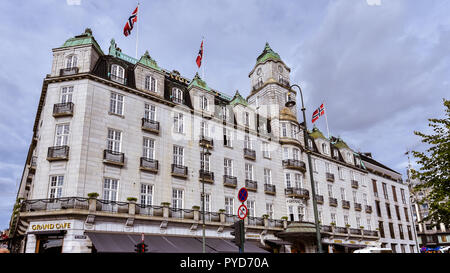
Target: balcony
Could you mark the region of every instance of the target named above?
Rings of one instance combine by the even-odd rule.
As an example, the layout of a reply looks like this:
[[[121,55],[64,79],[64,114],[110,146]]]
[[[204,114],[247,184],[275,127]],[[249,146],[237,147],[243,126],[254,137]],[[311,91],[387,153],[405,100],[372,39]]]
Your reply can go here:
[[[275,185],[269,184],[264,184],[264,191],[266,194],[275,195],[276,193],[276,189]]]
[[[200,169],[199,172],[199,177],[200,181],[201,181],[209,183],[214,183],[214,173],[206,170]]]
[[[342,200],[342,208],[347,209],[351,208],[350,207],[350,201],[344,200]]]
[[[121,84],[126,84],[126,79],[112,74],[110,74],[110,79],[113,81],[117,82]]]
[[[354,180],[351,180],[351,187],[357,189],[358,187],[358,181]]]
[[[73,116],[73,113],[74,105],[72,102],[69,102],[65,103],[60,103],[54,104],[53,111],[53,116],[56,117]]]
[[[30,166],[30,173],[34,173],[36,169],[37,165],[37,156],[33,156],[31,157]]]
[[[171,167],[171,172],[172,176],[178,177],[181,178],[187,178],[188,176],[188,168],[189,167],[175,164],[172,164]]]
[[[245,186],[248,191],[252,191],[256,192],[257,190],[257,182],[255,181],[246,179],[245,182]]]
[[[329,198],[329,205],[335,207],[339,206],[338,205],[338,202],[336,198],[330,197]]]
[[[282,161],[283,167],[287,168],[288,169],[294,169],[298,170],[302,172],[306,172],[306,164],[302,161],[294,159],[288,159]]]
[[[363,230],[363,235],[366,237],[378,237],[378,233],[377,231]]]
[[[362,235],[362,231],[361,229],[349,228],[349,231],[350,235],[356,236],[360,236]]]
[[[333,230],[331,226],[326,226],[322,225],[321,228],[321,232],[326,233],[332,233]]]
[[[335,233],[340,234],[345,234],[347,235],[348,233],[348,229],[345,227],[335,227],[334,230]]]
[[[326,175],[326,180],[330,182],[334,182],[335,181],[334,174],[330,173],[327,172]]]
[[[152,133],[159,134],[160,130],[160,123],[157,121],[152,120],[150,119],[142,118],[142,124],[141,126],[142,130]]]
[[[47,160],[50,161],[55,161],[68,160],[69,158],[69,146],[55,146],[53,147],[49,147],[48,149]]]
[[[248,148],[244,148],[244,158],[252,160],[256,160],[256,154],[255,150],[252,150]]]
[[[77,74],[79,72],[79,68],[77,67],[70,67],[72,68],[68,68],[60,69],[60,76],[67,76]]]
[[[285,189],[285,193],[287,196],[288,197],[300,198],[305,199],[309,199],[309,191],[305,189],[301,188],[297,188],[289,187]]]
[[[150,172],[157,173],[158,171],[158,160],[151,159],[143,157],[141,157],[140,160],[140,169],[144,171],[148,171]]]
[[[200,136],[199,143],[199,145],[208,149],[212,149],[214,146],[213,139],[205,136]]]
[[[369,205],[365,205],[365,212],[368,213],[372,213],[372,207]]]
[[[354,203],[354,207],[355,211],[361,211],[362,209],[362,205],[359,203]]]
[[[223,177],[223,182],[224,186],[236,188],[237,186],[237,178],[233,176],[225,175]]]
[[[103,157],[103,161],[105,164],[109,164],[119,166],[121,167],[124,166],[124,153],[108,150],[104,150]]]
[[[317,204],[323,204],[324,203],[324,199],[323,195],[316,195],[316,200]]]

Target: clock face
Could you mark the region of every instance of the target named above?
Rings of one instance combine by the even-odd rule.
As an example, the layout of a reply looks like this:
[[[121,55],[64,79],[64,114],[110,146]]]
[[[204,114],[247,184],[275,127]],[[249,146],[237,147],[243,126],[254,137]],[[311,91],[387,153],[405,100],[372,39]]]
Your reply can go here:
[[[278,69],[280,73],[283,72],[283,69],[281,65],[280,66],[279,64]]]
[[[260,75],[261,73],[261,68],[258,68],[257,71],[257,75]]]

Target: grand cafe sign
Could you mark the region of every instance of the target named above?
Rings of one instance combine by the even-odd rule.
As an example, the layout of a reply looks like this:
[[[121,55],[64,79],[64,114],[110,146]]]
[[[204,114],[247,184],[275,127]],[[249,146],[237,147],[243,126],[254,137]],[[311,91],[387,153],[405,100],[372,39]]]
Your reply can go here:
[[[72,223],[70,222],[58,222],[54,223],[40,223],[32,224],[31,226],[31,230],[34,231],[43,231],[62,230],[71,229],[72,227]]]

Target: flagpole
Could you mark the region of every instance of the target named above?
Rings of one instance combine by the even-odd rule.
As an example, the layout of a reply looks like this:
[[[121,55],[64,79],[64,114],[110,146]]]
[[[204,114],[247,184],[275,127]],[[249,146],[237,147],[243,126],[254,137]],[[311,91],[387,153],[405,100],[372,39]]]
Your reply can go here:
[[[325,115],[326,125],[327,129],[328,139],[330,139],[330,135],[328,123],[327,118],[327,110],[325,110]],[[324,100],[323,103],[324,104],[325,104]]]
[[[137,20],[136,21],[137,26],[136,29],[137,27],[136,34],[136,46],[135,57],[137,60],[138,48],[138,38],[139,28],[139,24]],[[135,16],[139,17],[139,1],[137,7],[138,5],[138,8],[137,15]]]
[[[201,77],[204,82],[205,80],[204,76],[205,72],[205,68],[204,70],[205,65],[204,65],[205,63],[204,58],[205,60],[204,56],[205,58],[205,52],[204,47],[205,49],[204,45],[205,45],[204,39],[205,41],[204,36],[202,36],[203,46],[202,55],[203,53],[202,60],[203,64],[202,71],[202,77]]]

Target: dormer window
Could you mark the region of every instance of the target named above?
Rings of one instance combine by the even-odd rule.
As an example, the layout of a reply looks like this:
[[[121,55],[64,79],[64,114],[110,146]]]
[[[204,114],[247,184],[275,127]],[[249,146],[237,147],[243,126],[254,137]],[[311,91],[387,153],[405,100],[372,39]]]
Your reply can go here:
[[[308,139],[308,145],[309,149],[311,149],[312,151],[313,145],[312,140],[310,139]]]
[[[262,87],[263,83],[263,81],[262,77],[258,77],[257,88]]]
[[[349,152],[347,152],[347,158],[349,162],[353,162],[352,161],[351,153]]]
[[[222,106],[222,119],[224,120],[228,120],[229,115],[229,111],[227,107],[228,106]]]
[[[181,89],[177,88],[173,88],[172,91],[172,101],[176,103],[183,103],[183,93]]]
[[[328,147],[326,143],[322,143],[322,150],[324,154],[329,154],[328,149]]]
[[[338,158],[338,151],[337,150],[333,150],[333,156],[336,158]]]
[[[245,126],[249,126],[249,113],[248,112],[244,112],[244,124]]]
[[[200,106],[201,110],[203,110],[207,111],[208,109],[208,100],[205,96],[201,96],[200,99]]]
[[[118,65],[113,64],[111,67],[111,77],[110,75],[111,80],[124,84],[124,68]]]
[[[67,69],[71,69],[77,67],[77,56],[75,55],[69,55],[71,56],[67,57],[66,62],[66,67]]]
[[[149,91],[156,92],[156,79],[153,77],[149,75],[148,74],[145,78],[145,86],[144,84],[145,89]]]

